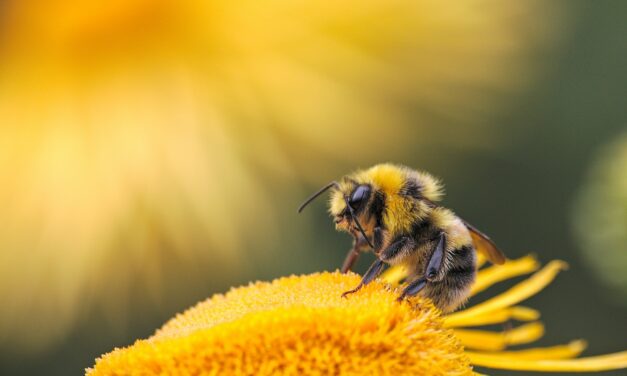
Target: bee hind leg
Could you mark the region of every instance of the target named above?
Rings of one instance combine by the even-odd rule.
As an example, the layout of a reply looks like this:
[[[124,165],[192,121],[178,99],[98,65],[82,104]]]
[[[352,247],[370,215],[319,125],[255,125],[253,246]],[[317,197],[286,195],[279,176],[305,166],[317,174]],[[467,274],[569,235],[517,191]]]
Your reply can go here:
[[[430,258],[424,273],[425,277],[416,280],[410,283],[403,291],[397,300],[402,301],[405,297],[416,295],[427,286],[427,283],[432,282],[437,276],[441,268],[444,256],[444,252],[446,241],[446,237],[443,232],[439,237],[433,252]]]
[[[430,281],[421,294],[432,300],[435,305],[443,312],[450,312],[455,310],[466,301],[469,295],[471,287],[476,277],[476,272],[474,250],[469,247],[463,247],[455,251],[455,256],[452,260],[450,267],[443,273],[441,278],[436,281]]]
[[[438,275],[441,269],[444,256],[444,252],[446,245],[446,235],[443,233],[439,236],[438,241],[432,254],[430,258],[424,273],[428,281],[433,281]]]

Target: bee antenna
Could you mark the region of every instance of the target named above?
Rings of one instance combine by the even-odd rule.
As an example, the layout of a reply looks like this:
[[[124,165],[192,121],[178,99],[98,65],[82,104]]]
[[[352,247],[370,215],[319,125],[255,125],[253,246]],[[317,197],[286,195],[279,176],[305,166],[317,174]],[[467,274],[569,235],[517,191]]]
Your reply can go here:
[[[374,249],[375,248],[373,244],[370,241],[362,227],[359,222],[352,208],[349,204],[348,199],[346,199],[346,206],[351,216],[358,228],[364,238],[370,247]]]
[[[302,212],[302,211],[306,206],[323,193],[332,187],[334,187],[339,188],[339,184],[335,181],[333,181],[323,187],[308,198],[300,205],[298,209],[298,213]]]

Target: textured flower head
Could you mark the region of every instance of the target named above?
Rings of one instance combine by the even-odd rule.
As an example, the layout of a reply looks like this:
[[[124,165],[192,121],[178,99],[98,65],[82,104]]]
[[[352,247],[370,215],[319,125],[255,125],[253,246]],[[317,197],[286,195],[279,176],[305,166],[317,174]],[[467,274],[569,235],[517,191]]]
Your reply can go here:
[[[427,374],[431,372],[454,375],[471,375],[468,357],[464,354],[461,342],[454,337],[452,330],[444,328],[442,320],[431,303],[416,298],[409,304],[396,304],[394,295],[387,291],[382,282],[370,284],[359,299],[342,299],[339,295],[360,280],[356,275],[347,276],[336,273],[322,273],[307,276],[282,278],[269,283],[257,283],[230,291],[225,295],[217,295],[171,320],[150,339],[138,342],[129,349],[116,350],[99,361],[91,375],[111,375],[126,369],[137,373],[192,374],[211,372],[218,374],[255,374],[259,375],[320,373],[325,374]]]
[[[344,299],[339,296],[359,281],[358,276],[335,273],[327,273],[281,278],[269,283],[256,283],[232,290],[224,295],[216,295],[172,319],[147,340],[140,340],[130,347],[115,350],[97,360],[94,368],[86,370],[88,375],[155,374],[195,375],[200,374],[266,375],[283,374],[330,374],[353,375],[376,374],[421,375],[473,375],[472,364],[488,367],[523,370],[588,371],[627,367],[627,352],[603,356],[571,360],[583,351],[585,344],[581,341],[550,348],[513,351],[500,351],[508,346],[533,342],[543,335],[543,325],[537,321],[539,313],[532,309],[514,305],[545,287],[566,264],[556,261],[506,292],[468,309],[444,317],[430,302],[417,297],[398,304],[395,292],[381,280],[371,283],[350,299]],[[499,281],[535,270],[539,265],[532,257],[507,262],[503,267],[489,268],[480,272],[473,293],[480,291]],[[511,330],[499,333],[460,328],[466,326],[479,326],[505,322],[510,320],[530,322]]]

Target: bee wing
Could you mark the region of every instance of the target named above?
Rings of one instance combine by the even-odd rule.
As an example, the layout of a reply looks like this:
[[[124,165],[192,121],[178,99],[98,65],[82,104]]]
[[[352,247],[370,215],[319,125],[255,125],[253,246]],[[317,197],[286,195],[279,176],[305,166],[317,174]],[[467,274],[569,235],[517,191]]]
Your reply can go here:
[[[505,255],[501,252],[490,238],[486,235],[470,224],[464,220],[463,222],[468,229],[472,238],[476,250],[484,254],[491,263],[499,265],[504,263],[506,259]]]

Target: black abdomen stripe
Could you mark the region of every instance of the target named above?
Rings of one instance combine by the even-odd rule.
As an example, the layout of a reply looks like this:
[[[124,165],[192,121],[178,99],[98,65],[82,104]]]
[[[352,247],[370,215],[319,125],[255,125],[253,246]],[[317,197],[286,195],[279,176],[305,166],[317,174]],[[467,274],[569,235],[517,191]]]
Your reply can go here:
[[[451,252],[453,255],[449,271],[447,273],[450,278],[449,283],[460,284],[470,283],[474,278],[476,266],[475,259],[475,252],[472,246],[464,246]]]

